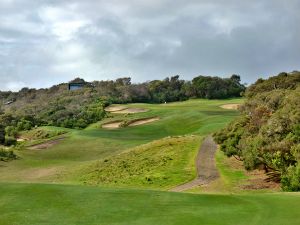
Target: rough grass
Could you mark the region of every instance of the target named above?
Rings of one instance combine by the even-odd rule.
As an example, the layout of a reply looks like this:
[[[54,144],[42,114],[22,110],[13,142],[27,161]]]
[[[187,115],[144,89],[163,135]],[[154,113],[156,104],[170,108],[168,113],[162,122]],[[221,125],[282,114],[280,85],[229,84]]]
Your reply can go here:
[[[222,151],[217,151],[216,158],[216,164],[218,169],[220,173],[220,178],[222,183],[221,187],[222,185],[223,190],[228,191],[236,191],[239,189],[239,185],[240,185],[245,182],[247,178],[248,178],[246,174],[243,170],[233,168],[225,162],[227,158]]]
[[[151,191],[109,189],[89,187],[58,185],[14,184],[0,184],[0,208],[1,214],[0,225],[51,225],[55,224],[64,225],[151,225],[197,225],[201,224],[210,225],[231,225],[235,224],[242,225],[296,225],[300,224],[299,210],[300,204],[300,194],[258,194],[254,195],[250,194],[240,195],[201,195]]]
[[[77,174],[76,176],[81,178],[81,182],[94,185],[125,186],[156,188],[169,188],[177,184],[187,182],[191,180],[195,177],[195,164],[194,160],[199,148],[201,138],[198,136],[181,136],[177,137],[171,137],[151,142],[147,144],[136,147],[124,153],[100,160],[94,163],[86,168],[81,170],[81,175]]]

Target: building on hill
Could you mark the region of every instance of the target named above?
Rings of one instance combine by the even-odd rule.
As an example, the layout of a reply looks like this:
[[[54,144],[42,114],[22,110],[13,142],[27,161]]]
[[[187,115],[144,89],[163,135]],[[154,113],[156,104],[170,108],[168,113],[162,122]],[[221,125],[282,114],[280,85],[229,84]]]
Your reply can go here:
[[[85,83],[69,83],[68,87],[70,91],[75,90],[77,90],[83,88],[85,85]]]
[[[75,79],[69,82],[68,87],[68,88],[70,91],[75,90],[81,89],[85,87],[93,88],[94,87],[92,83],[86,82],[84,79],[78,78]]]

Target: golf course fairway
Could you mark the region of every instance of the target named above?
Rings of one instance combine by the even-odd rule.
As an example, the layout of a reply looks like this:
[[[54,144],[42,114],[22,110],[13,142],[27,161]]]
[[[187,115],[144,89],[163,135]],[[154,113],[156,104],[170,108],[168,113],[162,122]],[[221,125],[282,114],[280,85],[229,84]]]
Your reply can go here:
[[[248,194],[240,195],[220,194],[216,195],[212,194],[190,194],[154,191],[132,190],[74,186],[38,184],[0,184],[0,209],[1,213],[0,222],[1,225],[10,225],[14,224],[31,225],[108,225],[178,225],[183,224],[196,225],[200,224],[207,225],[296,225],[300,224],[299,210],[300,204],[300,195],[284,193],[278,194]]]
[[[47,139],[28,140],[21,150],[17,151],[18,159],[10,162],[0,162],[0,225],[182,225],[292,225],[300,224],[299,210],[300,206],[300,195],[292,193],[238,190],[240,183],[248,179],[243,171],[233,171],[223,163],[225,156],[218,152],[216,160],[220,178],[215,182],[213,191],[204,193],[200,189],[190,190],[194,193],[176,193],[169,190],[192,180],[196,177],[195,158],[203,140],[209,135],[225,126],[240,114],[234,109],[224,109],[219,106],[227,104],[240,104],[244,99],[232,99],[230,100],[191,100],[184,102],[165,104],[129,104],[125,107],[146,109],[145,112],[128,114],[115,113],[83,130],[76,130],[53,127],[41,127],[23,134],[27,138],[34,137],[34,132],[51,132],[61,131],[68,132],[61,136],[55,137],[51,140]],[[138,121],[142,118],[160,118],[154,122],[137,126],[121,127],[117,129],[105,129],[100,126],[113,121],[121,121],[125,124],[131,121]]]

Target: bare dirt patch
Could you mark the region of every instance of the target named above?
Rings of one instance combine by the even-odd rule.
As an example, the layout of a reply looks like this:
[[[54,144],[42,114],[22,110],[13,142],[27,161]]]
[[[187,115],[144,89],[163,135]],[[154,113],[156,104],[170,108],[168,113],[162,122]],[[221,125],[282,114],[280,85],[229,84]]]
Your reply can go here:
[[[262,189],[277,190],[277,191],[280,190],[280,184],[272,181],[268,181],[268,177],[264,171],[262,170],[258,170],[257,168],[257,170],[246,172],[250,177],[247,181],[247,183],[240,186],[241,189],[246,190],[258,190]]]
[[[219,106],[224,109],[234,110],[238,110],[238,109],[240,105],[241,104],[227,104]]]
[[[213,181],[215,181],[219,176],[218,169],[217,171],[215,160],[215,155],[217,148],[217,146],[212,137],[213,136],[210,136],[206,137],[201,146],[197,156],[195,164],[196,164],[197,174],[197,178],[192,181],[178,186],[170,190],[172,191],[179,192],[184,191],[200,186],[207,185]]]
[[[105,111],[110,112],[114,112],[124,110],[128,108],[129,107],[121,106],[109,106],[105,108]]]
[[[122,121],[115,121],[107,123],[106,123],[101,126],[102,128],[107,129],[116,129],[120,128],[120,126],[122,123]]]
[[[62,137],[52,140],[47,141],[40,144],[37,144],[29,147],[29,149],[34,150],[40,150],[47,149],[59,143],[63,140],[65,139],[65,137]]]
[[[140,108],[126,108],[126,109],[115,111],[111,112],[113,113],[118,114],[129,114],[140,113],[149,111],[148,109]]]
[[[54,168],[44,168],[31,170],[29,174],[28,172],[27,178],[33,180],[47,177],[55,175],[58,172],[57,168],[53,167]]]
[[[147,118],[136,120],[129,124],[128,126],[137,126],[150,123],[157,121],[161,118],[158,117],[153,117],[155,118]]]
[[[243,162],[233,157],[229,157],[231,158],[226,158],[226,163],[231,169],[240,171],[244,171],[244,172],[248,178],[249,177],[245,182],[246,183],[240,184],[239,183],[238,188],[244,190],[259,190],[264,189],[275,190],[279,190],[280,188],[280,184],[272,181],[268,181],[267,179],[268,177],[264,171],[264,170],[257,169],[252,171],[246,171],[243,165]]]

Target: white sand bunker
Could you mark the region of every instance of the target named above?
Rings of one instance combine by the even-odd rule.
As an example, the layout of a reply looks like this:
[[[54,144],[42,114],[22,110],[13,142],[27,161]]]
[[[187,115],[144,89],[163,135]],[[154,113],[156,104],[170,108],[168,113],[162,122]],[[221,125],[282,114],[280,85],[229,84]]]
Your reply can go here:
[[[110,112],[114,112],[124,110],[128,108],[124,106],[108,106],[110,107],[106,107],[105,110],[105,111]]]
[[[147,112],[148,110],[149,109],[139,108],[126,108],[126,109],[115,111],[111,112],[117,114],[131,114],[138,113]]]
[[[116,121],[112,122],[106,123],[102,125],[102,128],[109,129],[116,129],[120,128],[120,126],[122,123],[122,121]]]
[[[241,104],[227,104],[219,106],[224,109],[228,109],[233,110],[231,109],[235,110],[239,110],[238,109]]]
[[[150,123],[154,122],[160,119],[161,118],[155,117],[153,118],[148,118],[136,120],[129,124],[129,126],[136,126]]]
[[[152,117],[150,118],[145,118],[133,120],[128,122],[120,121],[115,121],[106,123],[102,125],[102,128],[107,129],[118,129],[122,127],[130,127],[137,126],[154,122],[160,119],[159,117]]]

